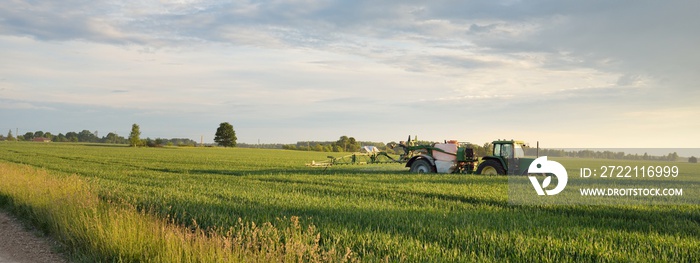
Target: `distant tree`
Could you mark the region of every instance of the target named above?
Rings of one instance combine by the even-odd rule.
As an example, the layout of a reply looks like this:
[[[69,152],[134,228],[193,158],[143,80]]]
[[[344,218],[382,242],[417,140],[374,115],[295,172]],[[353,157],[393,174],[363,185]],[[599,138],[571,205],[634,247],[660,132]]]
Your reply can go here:
[[[667,157],[668,160],[671,161],[676,161],[679,157],[677,153],[675,152],[671,153],[669,153]]]
[[[63,133],[59,133],[57,137],[56,135],[53,140],[53,141],[58,142],[67,142],[68,140],[64,134]]]
[[[67,132],[65,136],[66,140],[66,141],[73,142],[78,142],[78,134],[75,132]]]
[[[95,134],[88,130],[83,130],[76,136],[78,136],[78,140],[81,142],[96,142],[97,140],[97,136],[96,138]]]
[[[698,163],[698,159],[696,157],[692,156],[688,159],[689,163]]]
[[[162,146],[163,144],[163,139],[159,138],[156,138],[155,141],[154,140],[156,146]]]
[[[337,145],[341,147],[343,152],[347,151],[348,143],[349,145],[349,140],[348,136],[341,136],[337,142],[336,143]]]
[[[27,132],[23,137],[23,138],[25,141],[29,141],[33,140],[34,136],[34,133],[30,132]]]
[[[148,138],[146,139],[144,144],[149,147],[154,147],[158,146],[156,142],[150,138]]]
[[[227,122],[222,122],[216,132],[214,140],[218,145],[226,147],[235,147],[237,138],[234,130],[232,125]]]
[[[42,131],[36,131],[33,136],[35,138],[39,138],[44,137],[44,132]]]
[[[347,149],[348,151],[353,152],[359,151],[359,150],[361,147],[359,143],[354,137],[350,137],[348,140],[348,145]]]
[[[48,132],[47,132],[45,133],[44,133],[43,137],[48,139],[51,140],[53,139],[54,135],[52,133]]]
[[[10,141],[14,141],[15,139],[15,137],[13,135],[11,131],[11,129],[10,129],[7,136],[7,140]]]
[[[482,148],[482,152],[477,153],[478,156],[485,156],[492,155],[493,153],[493,147],[492,143],[488,142],[484,143]]]
[[[114,133],[110,132],[103,138],[104,142],[109,143],[117,143],[118,135]]]
[[[135,124],[133,124],[129,138],[129,142],[132,147],[140,146],[142,143],[140,139],[140,136],[141,134],[139,125]]]

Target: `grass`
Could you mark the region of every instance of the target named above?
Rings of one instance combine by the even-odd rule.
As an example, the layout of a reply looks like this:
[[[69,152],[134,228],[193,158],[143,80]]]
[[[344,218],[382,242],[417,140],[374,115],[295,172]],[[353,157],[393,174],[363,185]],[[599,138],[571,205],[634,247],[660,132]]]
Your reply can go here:
[[[325,159],[327,153],[274,150],[198,148],[168,149],[88,146],[69,144],[0,143],[0,165],[14,167],[20,164],[36,167],[20,176],[45,173],[56,180],[80,181],[99,208],[92,213],[100,218],[116,218],[125,211],[147,222],[155,222],[162,225],[146,225],[124,219],[118,228],[154,237],[152,242],[175,248],[183,246],[163,234],[153,233],[153,228],[173,228],[170,232],[192,233],[196,240],[221,240],[239,235],[251,237],[234,239],[254,248],[237,254],[260,250],[261,246],[246,227],[257,229],[262,233],[292,231],[306,237],[302,243],[314,249],[306,255],[331,255],[336,260],[344,259],[349,248],[351,256],[366,261],[700,261],[700,207],[696,205],[652,206],[513,206],[508,203],[508,177],[449,175],[411,175],[400,165],[353,166],[333,167],[327,170],[303,167],[306,162]],[[116,258],[123,254],[107,252],[124,247],[124,261],[153,261],[160,256],[187,261],[194,259],[143,249],[148,246],[131,246],[118,241],[148,239],[126,235],[123,239],[104,241],[110,249],[83,247],[66,241],[67,246],[94,258],[104,254]],[[216,262],[205,249],[217,249],[226,245],[201,241],[200,252],[185,253],[204,261]],[[290,239],[281,234],[265,245],[279,248],[289,246]],[[560,160],[567,167],[588,166],[587,160]],[[682,170],[700,176],[698,165],[678,164]],[[313,256],[287,258],[285,253],[274,261],[307,260]],[[0,190],[5,199],[28,190],[7,194],[5,187]],[[265,253],[249,256],[264,262]],[[78,235],[90,229],[86,228],[71,235]],[[56,222],[53,218],[47,217],[46,222]],[[28,219],[38,216],[24,214]]]
[[[146,211],[139,211],[129,206],[100,201],[90,185],[78,176],[58,178],[44,171],[22,165],[0,163],[0,203],[55,237],[64,244],[65,249],[77,261],[93,262],[102,261],[133,262],[269,262],[295,261],[320,262],[352,261],[352,251],[340,253],[332,249],[325,252],[319,246],[320,236],[313,225],[301,228],[298,217],[276,219],[277,227],[268,222],[261,225],[239,219],[235,225],[230,227],[224,232],[200,228],[194,220],[190,227],[175,224],[167,218],[160,218]]]

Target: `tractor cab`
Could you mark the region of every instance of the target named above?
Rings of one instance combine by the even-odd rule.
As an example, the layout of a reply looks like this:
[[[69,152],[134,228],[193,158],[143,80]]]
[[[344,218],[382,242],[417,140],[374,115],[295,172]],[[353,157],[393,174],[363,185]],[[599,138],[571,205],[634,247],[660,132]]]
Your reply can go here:
[[[493,155],[488,156],[484,156],[476,171],[477,174],[496,175],[525,175],[530,164],[535,159],[529,158],[525,158],[524,147],[526,146],[524,142],[512,140],[497,140],[492,142],[493,148]]]

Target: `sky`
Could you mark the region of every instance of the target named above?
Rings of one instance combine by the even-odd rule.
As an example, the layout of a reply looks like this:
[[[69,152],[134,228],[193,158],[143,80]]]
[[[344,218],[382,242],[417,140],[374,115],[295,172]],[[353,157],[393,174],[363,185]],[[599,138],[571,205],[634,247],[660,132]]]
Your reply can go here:
[[[361,141],[399,141],[416,134],[420,140],[456,140],[481,144],[497,139],[519,139],[545,147],[683,147],[700,148],[700,73],[699,1],[332,1],[324,0],[222,1],[191,0],[171,1],[30,1],[0,0],[0,134],[43,130],[54,134],[85,130],[98,131],[100,137],[112,132],[127,137],[133,123],[140,125],[143,138],[187,138],[210,143],[220,122],[232,123],[240,143],[293,143],[307,140],[332,141],[345,134]]]

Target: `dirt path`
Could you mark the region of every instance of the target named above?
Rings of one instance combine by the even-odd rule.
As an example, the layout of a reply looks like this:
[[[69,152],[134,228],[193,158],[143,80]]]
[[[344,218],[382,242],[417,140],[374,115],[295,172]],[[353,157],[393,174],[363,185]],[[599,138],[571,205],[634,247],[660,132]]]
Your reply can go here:
[[[62,256],[52,250],[51,242],[48,238],[40,237],[30,230],[28,230],[16,219],[4,211],[0,210],[0,263],[19,262],[67,262]]]

